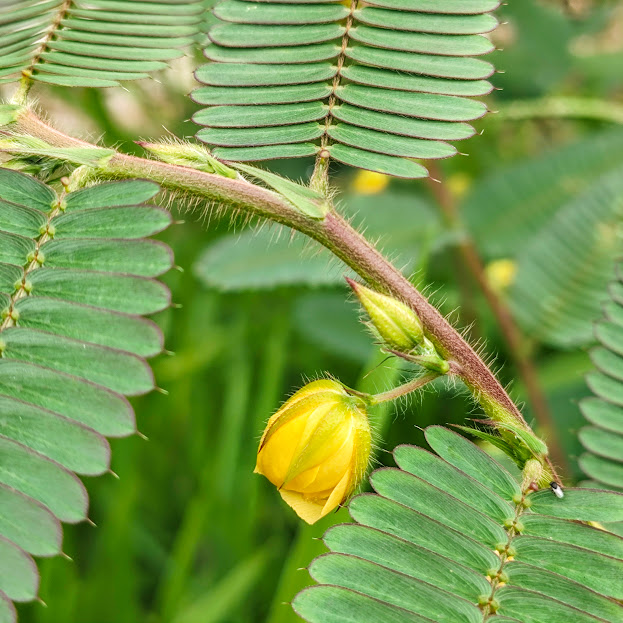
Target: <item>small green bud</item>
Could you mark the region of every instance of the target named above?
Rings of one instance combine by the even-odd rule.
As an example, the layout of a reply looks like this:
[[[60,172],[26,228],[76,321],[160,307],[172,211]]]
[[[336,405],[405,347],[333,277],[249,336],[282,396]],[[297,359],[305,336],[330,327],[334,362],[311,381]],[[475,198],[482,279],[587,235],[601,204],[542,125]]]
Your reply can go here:
[[[389,348],[402,352],[410,352],[424,341],[424,337],[422,324],[413,310],[403,303],[393,298],[370,289],[348,278],[347,281],[361,302],[378,334]]]
[[[17,322],[19,319],[20,315],[19,311],[15,309],[10,309],[8,308],[2,311],[2,317],[3,319],[10,318],[13,322]]]
[[[184,166],[234,179],[238,177],[237,172],[224,164],[212,156],[207,148],[203,146],[191,143],[182,142],[156,143],[137,141],[140,146],[164,162],[180,166]]]

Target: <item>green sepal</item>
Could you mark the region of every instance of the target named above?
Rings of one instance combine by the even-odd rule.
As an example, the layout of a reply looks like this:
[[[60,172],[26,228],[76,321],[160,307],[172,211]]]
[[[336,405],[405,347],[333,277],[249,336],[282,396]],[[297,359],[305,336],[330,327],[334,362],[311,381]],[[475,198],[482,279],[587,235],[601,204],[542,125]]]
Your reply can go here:
[[[536,458],[540,457],[547,456],[549,452],[548,448],[545,442],[537,437],[535,434],[518,426],[508,423],[496,422],[496,427],[500,429],[508,431],[517,437]]]
[[[270,186],[289,201],[301,212],[310,217],[317,219],[323,219],[329,210],[329,204],[326,198],[319,193],[307,187],[262,169],[248,165],[239,163],[232,163],[232,166],[252,176],[261,180]]]
[[[509,443],[499,436],[478,429],[456,424],[451,424],[451,426],[489,443],[503,452],[513,460],[514,462],[519,464],[520,460],[516,455],[514,448]],[[525,463],[525,459],[521,463]]]

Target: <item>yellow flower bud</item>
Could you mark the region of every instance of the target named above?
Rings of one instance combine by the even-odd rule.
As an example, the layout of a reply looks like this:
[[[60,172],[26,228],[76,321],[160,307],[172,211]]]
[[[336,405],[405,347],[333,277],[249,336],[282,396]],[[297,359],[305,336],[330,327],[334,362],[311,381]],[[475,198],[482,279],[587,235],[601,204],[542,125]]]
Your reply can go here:
[[[349,284],[359,299],[369,316],[371,321],[379,335],[389,348],[402,352],[409,352],[424,341],[423,330],[421,322],[413,310],[403,303],[389,296],[384,295],[347,278]]]
[[[307,523],[314,523],[342,504],[350,497],[365,475],[371,450],[371,433],[363,399],[350,395],[338,381],[326,379],[309,383],[294,394],[270,419],[260,442],[255,472],[263,475],[277,487],[283,499]]]

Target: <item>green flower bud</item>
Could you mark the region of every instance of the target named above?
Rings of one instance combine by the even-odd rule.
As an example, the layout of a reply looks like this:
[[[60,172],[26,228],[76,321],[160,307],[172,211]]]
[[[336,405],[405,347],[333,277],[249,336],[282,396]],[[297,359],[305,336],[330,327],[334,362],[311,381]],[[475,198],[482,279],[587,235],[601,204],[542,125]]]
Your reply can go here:
[[[422,324],[413,310],[403,303],[393,298],[370,289],[348,278],[347,281],[359,299],[379,335],[390,349],[402,352],[410,352],[424,341],[424,337]]]

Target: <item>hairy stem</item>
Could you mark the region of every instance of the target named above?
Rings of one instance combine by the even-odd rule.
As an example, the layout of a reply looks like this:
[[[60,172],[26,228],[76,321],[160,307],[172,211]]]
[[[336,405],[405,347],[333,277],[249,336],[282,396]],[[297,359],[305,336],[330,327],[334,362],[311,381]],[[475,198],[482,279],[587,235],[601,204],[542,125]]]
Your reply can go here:
[[[410,305],[420,318],[426,334],[438,351],[450,364],[450,373],[459,375],[490,418],[531,430],[519,410],[493,373],[465,340],[427,299],[362,235],[333,209],[322,219],[313,219],[296,210],[286,199],[276,193],[241,179],[233,179],[196,170],[191,168],[117,153],[103,160],[95,173],[101,177],[118,178],[146,178],[156,181],[164,187],[219,203],[228,208],[281,223],[301,232],[325,246],[377,290],[392,295]],[[65,135],[42,121],[29,110],[24,110],[18,117],[13,128],[41,139],[56,147],[83,147],[94,148],[91,144]],[[547,478],[559,481],[554,468],[547,459]]]
[[[409,382],[384,392],[370,396],[370,402],[374,405],[395,400],[419,389],[439,377],[439,374],[434,373],[430,373],[416,378]]]
[[[508,307],[492,288],[486,275],[482,260],[474,242],[468,234],[463,231],[456,248],[468,272],[473,276],[496,320],[518,373],[525,387],[529,402],[533,410],[536,420],[546,433],[555,462],[563,468],[567,468],[567,461],[556,434],[556,427],[552,417],[533,362],[525,346],[525,340]],[[443,183],[432,183],[430,187],[440,211],[449,228],[464,230],[455,201]],[[442,180],[441,172],[436,165],[431,165],[431,171],[437,179]]]

